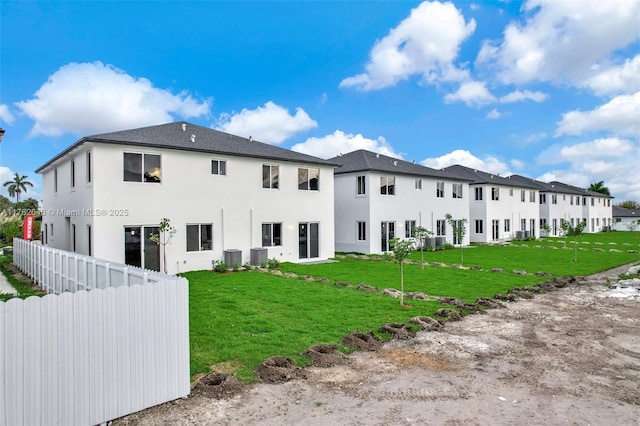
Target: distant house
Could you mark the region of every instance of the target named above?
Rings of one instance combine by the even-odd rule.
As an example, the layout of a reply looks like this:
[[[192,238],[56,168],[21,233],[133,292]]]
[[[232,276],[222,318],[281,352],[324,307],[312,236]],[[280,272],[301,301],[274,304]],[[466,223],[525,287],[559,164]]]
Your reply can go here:
[[[539,221],[540,216],[538,207],[539,193],[538,187],[528,182],[511,180],[500,176],[459,165],[454,165],[443,169],[450,173],[470,180],[470,194],[468,198],[470,219],[469,230],[471,242],[486,243],[531,237],[538,237]]]
[[[264,257],[296,262],[334,257],[334,184],[333,173],[336,163],[184,122],[167,124],[84,137],[37,169],[43,176],[43,204],[45,211],[42,228],[43,243],[58,248],[155,270],[163,269],[160,247],[148,238],[155,233],[162,218],[168,218],[177,231],[167,250],[167,268],[170,273],[212,268],[212,261],[228,259],[241,263]]]
[[[456,243],[451,227],[446,223],[445,214],[451,214],[454,219],[469,219],[469,182],[466,178],[364,150],[358,150],[329,160],[341,163],[341,167],[335,169],[335,230],[336,252],[382,253],[390,250],[389,242],[393,237],[406,238],[412,237],[415,226],[422,226],[447,242]],[[468,232],[461,244],[469,244]]]
[[[640,209],[628,209],[617,206],[612,206],[613,222],[612,229],[618,231],[629,231],[634,229],[640,231]]]
[[[512,175],[507,178],[517,182],[528,182],[538,187],[540,194],[539,198],[541,235],[543,235],[542,229],[546,223],[550,228],[550,235],[556,236],[561,234],[562,220],[568,221],[572,227],[581,222],[585,223],[584,232],[590,233],[599,232],[610,229],[612,219],[611,206],[611,196],[591,191],[556,181],[548,183],[517,175]]]

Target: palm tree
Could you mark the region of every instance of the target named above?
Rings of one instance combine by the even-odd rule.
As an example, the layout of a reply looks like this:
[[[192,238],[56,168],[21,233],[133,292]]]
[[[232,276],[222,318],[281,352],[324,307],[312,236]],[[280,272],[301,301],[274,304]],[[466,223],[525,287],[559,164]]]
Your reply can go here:
[[[588,190],[611,196],[610,191],[608,187],[604,186],[604,181],[598,181],[600,182],[592,183],[588,189]]]
[[[16,202],[20,202],[20,194],[23,192],[27,193],[27,186],[33,187],[33,184],[27,180],[28,176],[25,175],[21,176],[16,172],[13,180],[7,181],[3,184],[4,187],[8,187],[8,192],[11,197],[16,196]]]

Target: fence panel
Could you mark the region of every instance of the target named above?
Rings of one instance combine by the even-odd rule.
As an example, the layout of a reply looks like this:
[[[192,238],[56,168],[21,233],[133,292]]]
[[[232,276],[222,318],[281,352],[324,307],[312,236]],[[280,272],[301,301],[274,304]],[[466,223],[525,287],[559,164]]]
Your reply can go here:
[[[188,309],[188,283],[186,279],[108,262],[44,247],[17,239],[14,243],[14,264],[52,294],[0,302],[0,425],[27,424],[99,424],[148,407],[188,395],[190,391]],[[102,287],[112,284],[107,288],[97,288],[100,275]]]

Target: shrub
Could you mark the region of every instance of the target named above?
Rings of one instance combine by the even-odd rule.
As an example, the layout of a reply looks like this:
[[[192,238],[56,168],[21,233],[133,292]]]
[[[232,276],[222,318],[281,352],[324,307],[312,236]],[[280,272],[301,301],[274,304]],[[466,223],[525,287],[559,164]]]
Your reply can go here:
[[[229,269],[228,264],[223,261],[216,261],[214,264],[214,271],[220,273],[224,273],[229,271]]]
[[[280,261],[278,260],[274,257],[274,258],[268,260],[267,264],[267,268],[270,269],[278,269],[280,266]]]

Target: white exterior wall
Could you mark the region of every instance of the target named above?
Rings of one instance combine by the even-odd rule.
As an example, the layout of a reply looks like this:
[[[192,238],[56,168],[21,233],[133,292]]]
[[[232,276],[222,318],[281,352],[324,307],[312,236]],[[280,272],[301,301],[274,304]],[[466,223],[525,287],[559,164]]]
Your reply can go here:
[[[640,217],[619,217],[612,221],[612,230],[619,231],[632,231],[636,232],[640,230]]]
[[[575,205],[575,199],[576,195],[550,192],[547,192],[546,207],[547,208],[541,209],[541,214],[545,212],[549,216],[546,216],[547,222],[552,229],[550,234],[553,236],[560,236],[561,224],[562,219],[569,221],[573,218],[574,220],[574,224],[583,219],[582,205]],[[556,219],[557,223],[557,228],[554,233],[553,224],[553,219]],[[552,200],[554,193],[557,198],[557,204],[553,204]],[[571,197],[575,198],[573,204],[571,204]]]
[[[93,226],[93,218],[91,214],[94,194],[93,175],[90,183],[87,178],[87,151],[91,151],[91,157],[92,169],[95,162],[93,158],[93,147],[89,144],[85,144],[78,150],[71,153],[50,167],[43,175],[43,214],[41,232],[46,240],[42,242],[52,247],[68,251],[73,251],[73,229],[75,225],[75,252],[88,255],[89,249],[88,226]],[[75,186],[71,187],[71,165],[72,159],[75,163]],[[57,192],[54,182],[57,169]]]
[[[368,173],[354,173],[356,174],[337,175],[334,177],[335,189],[335,237],[336,251],[341,252],[347,252],[370,253],[371,249],[370,244],[371,240],[370,233],[370,201],[372,185]],[[361,221],[367,224],[367,237],[365,241],[358,241],[358,227],[356,223]],[[357,176],[365,176],[365,183],[366,193],[363,195],[357,195]]]
[[[381,222],[395,222],[395,237],[405,238],[405,220],[415,220],[417,226],[422,226],[435,233],[437,219],[444,220],[445,214],[449,213],[456,219],[469,218],[469,206],[467,198],[469,194],[469,185],[463,182],[463,199],[452,199],[452,182],[445,180],[445,198],[436,198],[436,183],[439,179],[417,176],[395,175],[395,195],[380,195],[380,177],[394,175],[377,172],[357,172],[338,175],[335,180],[336,188],[336,251],[354,251],[364,253],[382,253],[381,238]],[[357,242],[357,221],[367,221],[367,241]],[[366,176],[366,195],[357,195],[357,178],[360,174]],[[446,241],[450,243],[454,240],[451,228],[447,225]],[[415,189],[415,179],[422,179],[422,190]],[[468,231],[462,244],[469,244]]]
[[[268,258],[276,257],[281,261],[298,261],[298,224],[302,222],[319,222],[319,260],[334,256],[333,187],[333,168],[328,166],[308,165],[286,162],[173,150],[118,145],[96,144],[94,148],[94,210],[106,211],[106,215],[94,216],[94,256],[124,263],[124,228],[128,226],[158,226],[162,218],[168,218],[177,231],[166,249],[168,273],[212,268],[212,261],[223,260],[224,249],[242,249],[242,263],[249,261],[251,248],[262,246],[261,223],[282,223],[282,246],[268,248]],[[123,178],[123,152],[130,152],[161,155],[162,183],[125,182]],[[208,251],[186,251],[186,224],[213,224],[213,249]],[[319,191],[298,191],[297,171],[299,166],[320,169]],[[262,164],[279,165],[279,189],[262,189]],[[227,176],[211,174],[211,159],[227,160]],[[60,203],[73,208],[81,202],[77,197],[70,197]],[[43,182],[51,179],[48,172],[43,175]]]
[[[470,222],[469,227],[471,242],[484,243],[514,239],[517,231],[521,231],[521,220],[526,219],[525,231],[531,231],[531,220],[535,220],[535,227],[533,235],[539,236],[540,213],[538,204],[539,200],[539,194],[537,190],[528,188],[523,188],[493,184],[470,185]],[[493,238],[492,228],[494,219],[499,221],[498,238]],[[475,200],[475,187],[481,187],[483,191],[483,200]],[[476,233],[476,220],[483,220],[483,233]],[[499,200],[492,200],[492,190],[495,186],[499,191]],[[505,219],[510,221],[509,231],[505,231]],[[531,202],[530,194],[532,190],[535,194],[535,201]],[[524,189],[525,193],[525,201],[521,202],[521,193]]]
[[[607,197],[587,196],[589,197],[583,197],[587,199],[587,204],[583,206],[583,217],[587,220],[587,225],[584,230],[584,232],[602,232],[606,226],[612,226],[613,220],[612,214],[611,199]],[[591,206],[591,201],[592,199],[595,205]]]

